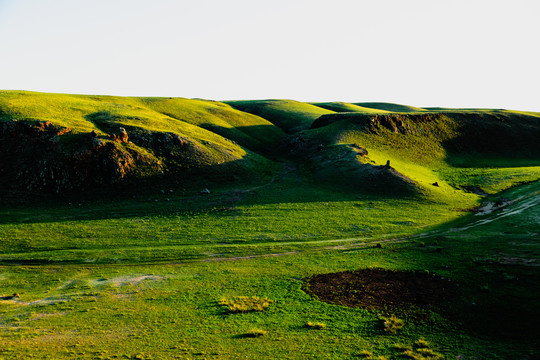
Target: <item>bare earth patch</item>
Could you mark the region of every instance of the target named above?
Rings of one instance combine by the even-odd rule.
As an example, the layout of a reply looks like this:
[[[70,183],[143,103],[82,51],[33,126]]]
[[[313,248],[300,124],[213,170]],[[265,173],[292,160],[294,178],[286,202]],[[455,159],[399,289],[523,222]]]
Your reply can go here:
[[[351,307],[362,307],[372,310],[376,309],[387,310],[406,309],[411,307],[426,308],[439,305],[455,297],[458,288],[450,281],[425,272],[401,271],[392,271],[381,269],[361,269],[361,270],[315,275],[307,281],[306,292],[317,297],[324,302]]]

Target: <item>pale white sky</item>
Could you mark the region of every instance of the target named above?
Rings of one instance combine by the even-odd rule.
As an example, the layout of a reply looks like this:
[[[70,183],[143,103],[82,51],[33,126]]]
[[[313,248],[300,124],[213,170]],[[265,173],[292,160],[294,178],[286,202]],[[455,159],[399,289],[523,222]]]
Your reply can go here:
[[[146,96],[176,96],[217,100],[283,98],[305,101],[386,101],[418,106],[483,107],[540,111],[540,52],[538,48],[540,33],[540,0],[331,0],[276,0],[270,1],[248,0],[0,0],[0,89],[17,89],[50,92]]]

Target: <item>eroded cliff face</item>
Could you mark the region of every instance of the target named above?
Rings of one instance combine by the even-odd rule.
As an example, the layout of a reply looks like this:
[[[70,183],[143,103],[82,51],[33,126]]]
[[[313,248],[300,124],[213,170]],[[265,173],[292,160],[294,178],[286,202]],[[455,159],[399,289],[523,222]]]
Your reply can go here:
[[[390,134],[429,138],[434,142],[438,142],[447,150],[454,153],[469,153],[488,154],[494,156],[514,156],[532,158],[537,157],[540,152],[540,143],[537,139],[540,125],[536,116],[495,110],[488,113],[480,111],[446,111],[439,112],[375,114],[341,113],[324,115],[313,122],[311,129],[318,129],[327,126],[333,126],[340,132],[353,126],[363,132],[387,137]],[[343,124],[340,130],[339,123]]]
[[[363,128],[365,132],[376,134],[387,131],[395,134],[425,136],[436,136],[442,138],[450,136],[455,128],[442,113],[426,113],[402,114],[398,113],[386,114],[371,114],[345,113],[336,113],[322,116],[313,122],[312,129],[316,129],[341,121],[349,121]]]
[[[60,193],[68,191],[81,190],[116,184],[145,175],[157,175],[164,171],[164,163],[151,153],[129,142],[126,133],[123,137],[118,135],[99,137],[96,133],[82,134],[70,134],[70,129],[53,125],[52,123],[39,121],[31,122],[8,121],[1,124],[0,129],[0,185],[3,190],[20,190],[33,192]]]

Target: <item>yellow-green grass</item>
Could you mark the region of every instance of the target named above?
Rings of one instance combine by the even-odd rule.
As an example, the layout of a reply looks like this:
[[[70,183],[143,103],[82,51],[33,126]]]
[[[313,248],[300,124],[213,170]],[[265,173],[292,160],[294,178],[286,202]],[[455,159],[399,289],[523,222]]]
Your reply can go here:
[[[150,108],[158,112],[179,120],[207,129],[233,140],[246,147],[264,151],[270,149],[282,140],[285,134],[282,130],[270,122],[261,117],[234,109],[229,105],[220,102],[194,99],[172,98],[143,98],[142,101]]]
[[[120,126],[124,125],[142,128],[152,131],[171,131],[200,140],[210,141],[225,145],[231,145],[227,141],[211,132],[180,120],[175,119],[155,111],[146,106],[141,99],[133,97],[95,96],[57,94],[11,91],[0,91],[0,109],[3,119],[51,121],[55,125],[71,128],[73,133],[86,133],[94,130],[99,131],[99,127],[91,119],[91,114],[102,113],[107,113],[111,115],[113,122]]]
[[[313,121],[322,115],[327,114],[334,113],[334,111],[328,110],[311,104],[290,100],[255,100],[251,101],[227,101],[226,103],[239,110],[257,115],[266,119],[283,130],[288,133],[293,133],[310,127]]]
[[[224,104],[219,105],[203,101],[184,99],[165,100],[130,97],[75,95],[40,93],[11,91],[1,91],[0,96],[0,109],[3,119],[50,121],[54,124],[72,129],[72,133],[86,133],[93,130],[100,131],[100,125],[93,121],[92,114],[110,114],[109,122],[113,125],[141,128],[151,131],[174,132],[201,141],[208,141],[232,148],[242,153],[241,149],[222,137],[210,131],[201,128],[201,119],[206,118],[208,123],[215,123],[226,128],[241,126],[268,126],[274,128],[263,119],[247,114],[242,114]],[[189,121],[169,116],[163,113],[168,113],[186,117]],[[279,130],[269,130],[271,140],[275,139],[271,135],[279,134]],[[184,112],[177,111],[180,102]],[[221,112],[214,110],[224,108]],[[252,141],[260,141],[253,138]]]
[[[70,128],[70,132],[59,137],[60,142],[66,146],[75,146],[81,140],[78,136],[95,131],[101,135],[115,131],[120,127],[131,129],[154,132],[172,132],[189,139],[193,144],[197,157],[197,162],[206,166],[218,165],[245,158],[251,160],[242,163],[242,167],[257,166],[268,167],[263,158],[247,149],[262,150],[279,141],[283,135],[282,131],[265,120],[250,114],[240,112],[227,105],[208,101],[181,99],[167,99],[57,94],[14,91],[0,91],[0,119],[4,121],[12,120],[23,121],[49,121],[57,126]]]

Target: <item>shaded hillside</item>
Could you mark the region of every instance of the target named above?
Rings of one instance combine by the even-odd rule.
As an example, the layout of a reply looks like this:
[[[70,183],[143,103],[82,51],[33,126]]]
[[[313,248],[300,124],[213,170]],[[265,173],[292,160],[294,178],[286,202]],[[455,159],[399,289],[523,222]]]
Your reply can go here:
[[[540,144],[537,140],[540,126],[540,117],[530,114],[522,114],[496,110],[491,111],[468,110],[464,111],[446,111],[403,114],[381,114],[377,115],[351,114],[335,114],[322,116],[312,124],[312,128],[316,129],[332,124],[339,123],[338,127],[355,127],[368,134],[376,134],[388,140],[404,136],[410,139],[422,139],[428,143],[439,143],[444,149],[446,160],[453,161],[453,157],[477,155],[478,161],[485,157],[510,158],[527,158],[534,162],[540,153]]]
[[[285,133],[278,127],[261,117],[237,110],[226,104],[214,101],[177,98],[143,98],[142,100],[146,106],[169,117],[189,123],[211,131],[224,137],[233,140],[242,146],[253,150],[269,153],[276,144],[283,140]]]

